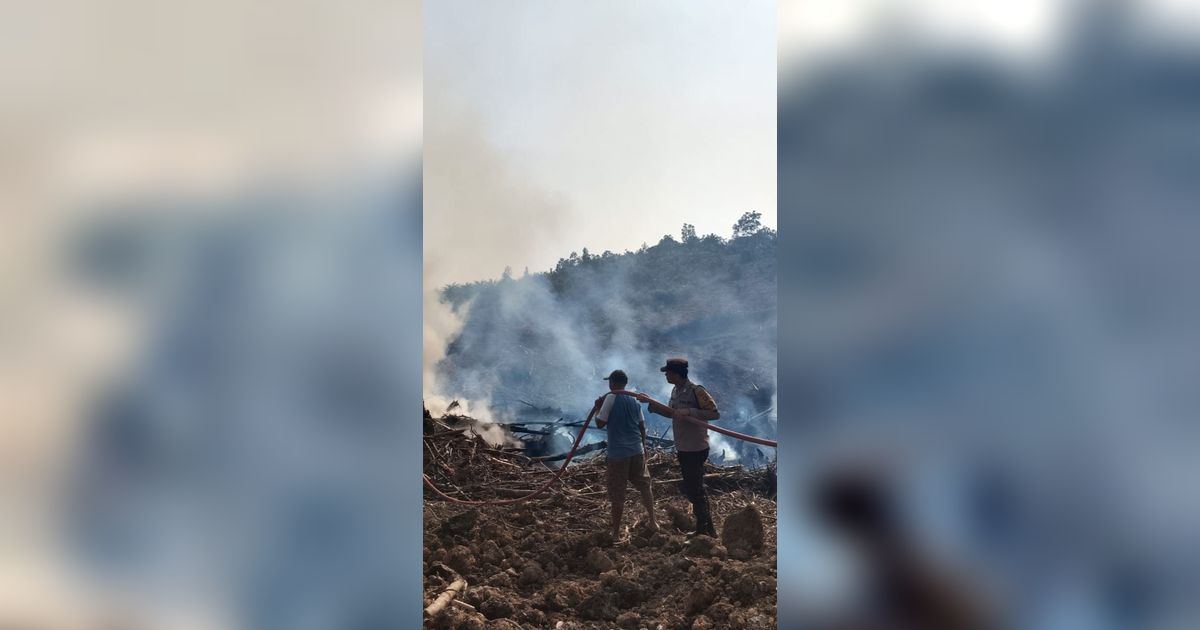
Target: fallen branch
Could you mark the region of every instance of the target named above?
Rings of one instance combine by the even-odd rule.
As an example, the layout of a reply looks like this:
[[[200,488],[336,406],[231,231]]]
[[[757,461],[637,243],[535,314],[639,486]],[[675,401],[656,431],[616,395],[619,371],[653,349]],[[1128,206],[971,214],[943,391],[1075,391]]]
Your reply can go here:
[[[447,604],[451,602],[466,586],[466,581],[460,577],[454,581],[445,592],[444,592],[428,607],[424,611],[427,616],[431,617],[437,614],[443,610]]]
[[[490,456],[487,456],[487,460],[488,459],[494,463],[515,468],[519,470],[523,470],[523,468],[516,464]]]

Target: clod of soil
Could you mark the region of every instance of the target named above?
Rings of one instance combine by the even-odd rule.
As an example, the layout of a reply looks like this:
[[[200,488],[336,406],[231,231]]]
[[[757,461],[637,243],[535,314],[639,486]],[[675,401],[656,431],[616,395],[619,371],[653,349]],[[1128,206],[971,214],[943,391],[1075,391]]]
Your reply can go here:
[[[686,510],[674,505],[667,505],[666,511],[672,525],[678,530],[684,532],[693,531],[695,528],[695,520]]]
[[[716,539],[712,538],[708,536],[700,535],[688,541],[688,552],[689,556],[713,556],[716,546]]]
[[[519,585],[524,585],[535,586],[542,583],[545,579],[545,572],[537,562],[529,562],[522,571],[517,580]]]
[[[619,615],[616,620],[616,624],[621,628],[628,629],[634,629],[639,627],[641,619],[640,615],[635,612],[626,612]]]
[[[443,522],[441,526],[442,533],[450,536],[464,534],[470,531],[475,525],[479,517],[479,512],[475,509],[471,509],[459,514],[457,514]]]
[[[614,566],[613,562],[605,552],[598,548],[594,547],[589,552],[587,556],[587,566],[597,573],[602,573],[609,570]]]
[[[725,519],[721,532],[722,543],[729,549],[731,553],[735,550],[756,551],[762,548],[764,537],[764,529],[762,517],[755,504],[749,504]]]

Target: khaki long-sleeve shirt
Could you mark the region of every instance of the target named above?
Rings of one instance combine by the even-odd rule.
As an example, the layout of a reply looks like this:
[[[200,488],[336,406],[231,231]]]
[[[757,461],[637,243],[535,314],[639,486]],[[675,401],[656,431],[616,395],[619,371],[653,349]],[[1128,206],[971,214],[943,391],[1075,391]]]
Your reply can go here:
[[[690,381],[674,386],[669,404],[672,409],[685,411],[690,416],[707,422],[718,419],[720,415],[715,401],[705,388]],[[709,448],[708,429],[684,420],[673,419],[673,432],[677,451],[687,452],[701,451]]]

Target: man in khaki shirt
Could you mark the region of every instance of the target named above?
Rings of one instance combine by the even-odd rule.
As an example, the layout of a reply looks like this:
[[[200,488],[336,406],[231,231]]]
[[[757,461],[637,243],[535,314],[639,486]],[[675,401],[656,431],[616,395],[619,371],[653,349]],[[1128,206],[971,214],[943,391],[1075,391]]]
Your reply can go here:
[[[719,419],[720,415],[715,401],[705,388],[690,381],[688,377],[688,363],[685,358],[669,358],[661,369],[668,383],[674,385],[669,404],[664,405],[642,392],[634,396],[641,402],[648,403],[650,412],[672,418],[674,439],[682,474],[681,492],[691,501],[696,519],[696,529],[692,535],[704,534],[715,537],[717,533],[712,522],[704,482],[704,464],[709,454],[708,430],[684,419],[690,417],[709,422]]]

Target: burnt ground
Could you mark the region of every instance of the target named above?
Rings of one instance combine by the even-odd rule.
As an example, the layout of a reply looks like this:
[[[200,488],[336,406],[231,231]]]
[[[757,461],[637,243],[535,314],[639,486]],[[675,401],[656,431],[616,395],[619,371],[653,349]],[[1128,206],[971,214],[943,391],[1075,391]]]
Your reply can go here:
[[[654,534],[642,523],[644,512],[632,487],[628,491],[624,520],[628,533],[615,543],[609,533],[609,504],[605,493],[603,456],[571,464],[559,484],[528,502],[505,506],[471,506],[452,503],[426,489],[424,515],[424,603],[427,607],[460,578],[468,585],[449,605],[425,620],[429,628],[556,628],[561,630],[595,628],[697,629],[702,628],[774,628],[776,600],[776,516],[774,467],[757,470],[709,466],[707,478],[712,510],[721,538],[685,538],[692,525],[690,504],[678,492],[679,471],[672,452],[653,451],[648,454],[648,467],[653,478],[660,532]],[[519,496],[543,483],[553,471],[513,449],[496,448],[435,421],[425,434],[425,472],[445,493],[479,501]]]

